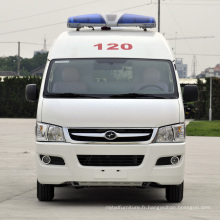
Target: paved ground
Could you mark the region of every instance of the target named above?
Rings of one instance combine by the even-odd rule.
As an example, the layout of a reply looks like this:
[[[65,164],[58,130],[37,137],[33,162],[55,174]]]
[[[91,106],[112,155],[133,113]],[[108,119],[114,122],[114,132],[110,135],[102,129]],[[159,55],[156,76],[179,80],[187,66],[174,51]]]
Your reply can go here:
[[[35,120],[31,119],[0,119],[0,219],[101,219],[175,219],[210,219],[214,220],[220,219],[220,162],[219,158],[220,146],[220,138],[200,137],[187,137],[187,153],[185,179],[185,189],[184,200],[179,204],[175,204],[167,203],[164,198],[165,194],[164,189],[152,188],[144,189],[98,188],[88,189],[56,188],[55,193],[55,200],[51,202],[38,202],[36,195],[36,172],[34,152],[34,128]]]

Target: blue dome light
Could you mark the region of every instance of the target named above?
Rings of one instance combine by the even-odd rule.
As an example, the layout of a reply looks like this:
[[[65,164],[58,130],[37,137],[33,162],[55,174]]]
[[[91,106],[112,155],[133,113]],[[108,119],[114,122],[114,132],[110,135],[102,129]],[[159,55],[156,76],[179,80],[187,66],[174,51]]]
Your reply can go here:
[[[82,15],[69,17],[67,22],[67,26],[71,28],[75,28],[87,26],[91,25],[92,26],[105,26],[106,22],[105,21],[101,15],[102,14],[88,14],[86,15]]]
[[[137,26],[143,28],[152,28],[156,27],[156,22],[154,17],[144,16],[145,15],[127,14],[121,14],[123,15],[117,14],[105,14],[107,15],[95,13],[97,14],[91,14],[74,16],[70,17],[69,18],[67,22],[67,26],[71,28],[81,28],[86,26],[99,27],[132,27]]]
[[[133,26],[134,25],[143,27],[147,28],[151,28],[156,27],[156,22],[154,17],[145,16],[141,15],[129,14],[123,14],[118,21],[118,26],[122,26],[125,25],[125,26],[129,25],[129,24]]]

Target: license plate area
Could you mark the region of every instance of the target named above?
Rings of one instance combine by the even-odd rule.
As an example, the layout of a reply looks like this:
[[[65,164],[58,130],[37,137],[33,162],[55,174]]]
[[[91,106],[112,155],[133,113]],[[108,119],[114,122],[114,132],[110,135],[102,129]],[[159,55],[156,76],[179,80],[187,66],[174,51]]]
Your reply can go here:
[[[105,169],[98,169],[94,171],[94,178],[99,179],[126,179],[127,177],[127,170],[123,169],[107,169],[103,168]]]

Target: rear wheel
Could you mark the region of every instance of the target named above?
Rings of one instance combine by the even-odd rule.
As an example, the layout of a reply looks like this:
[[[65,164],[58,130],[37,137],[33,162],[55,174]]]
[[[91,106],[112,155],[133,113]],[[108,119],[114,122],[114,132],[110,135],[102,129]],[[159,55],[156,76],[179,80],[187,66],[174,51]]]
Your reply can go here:
[[[166,186],[166,198],[168,202],[176,202],[178,203],[182,201],[183,197],[184,186],[184,182],[183,182],[179,185],[174,185]]]
[[[37,181],[37,197],[39,200],[40,201],[51,201],[54,197],[54,186],[52,185],[46,184],[42,184]]]

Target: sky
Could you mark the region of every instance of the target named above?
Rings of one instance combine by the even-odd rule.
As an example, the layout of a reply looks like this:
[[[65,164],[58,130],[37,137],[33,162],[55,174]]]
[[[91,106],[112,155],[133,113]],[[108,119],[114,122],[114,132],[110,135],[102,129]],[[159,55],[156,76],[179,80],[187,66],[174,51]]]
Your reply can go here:
[[[20,56],[24,58],[32,58],[34,51],[42,50],[44,38],[46,38],[48,51],[50,46],[60,33],[68,30],[66,23],[68,17],[78,15],[92,13],[128,13],[152,16],[157,20],[158,8],[158,0],[66,0],[0,0],[0,57],[5,56],[13,56],[18,54],[18,42],[21,42],[21,47]],[[160,25],[162,34],[168,39],[174,39],[169,41],[171,47],[176,55],[176,58],[182,58],[184,63],[188,64],[188,76],[190,76],[192,71],[192,64],[193,56],[196,55],[196,75],[200,73],[206,68],[213,67],[220,62],[220,0],[161,0],[161,21]],[[155,27],[154,31],[158,31]]]

